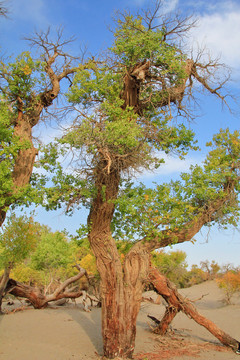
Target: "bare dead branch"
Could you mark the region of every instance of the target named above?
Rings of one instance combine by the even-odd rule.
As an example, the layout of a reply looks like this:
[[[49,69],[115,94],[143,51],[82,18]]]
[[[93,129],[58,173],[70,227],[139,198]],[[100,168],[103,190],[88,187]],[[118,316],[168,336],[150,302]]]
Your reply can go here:
[[[7,17],[7,16],[9,12],[7,7],[6,6],[6,1],[1,1],[0,4],[0,16],[2,16]]]
[[[155,330],[155,332],[161,334],[165,334],[171,322],[176,315],[180,311],[184,312],[187,316],[195,321],[200,325],[206,328],[210,332],[224,345],[230,348],[236,352],[238,351],[240,346],[240,342],[233,338],[222,330],[215,324],[210,320],[201,315],[197,310],[189,299],[185,298],[178,292],[176,288],[164,275],[160,274],[156,268],[150,267],[149,278],[154,287],[156,292],[164,298],[168,305],[165,312],[164,316],[160,322],[156,317],[149,316],[158,326]]]
[[[80,272],[76,275],[71,277],[58,286],[56,290],[51,294],[47,295],[42,292],[39,288],[34,287],[23,284],[12,279],[9,279],[6,286],[5,292],[13,295],[19,297],[27,298],[33,306],[35,308],[43,308],[47,306],[49,302],[52,302],[60,299],[67,298],[77,298],[84,295],[84,299],[85,304],[87,295],[85,293],[82,289],[77,290],[71,289],[67,289],[67,287],[77,281],[85,275],[86,277],[86,270],[82,268],[78,265],[76,266]],[[85,307],[88,311],[86,303]]]

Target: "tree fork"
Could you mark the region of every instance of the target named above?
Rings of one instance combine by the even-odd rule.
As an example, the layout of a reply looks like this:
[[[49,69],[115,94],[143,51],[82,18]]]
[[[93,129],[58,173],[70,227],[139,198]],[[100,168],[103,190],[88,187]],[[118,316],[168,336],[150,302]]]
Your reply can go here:
[[[170,318],[165,315],[160,323],[156,332],[162,334],[166,333],[168,327],[170,323],[178,312],[181,311],[185,313],[189,317],[194,320],[200,325],[204,327],[216,337],[222,344],[231,348],[235,352],[239,351],[240,347],[240,342],[233,338],[222,330],[215,324],[210,320],[206,318],[200,314],[192,303],[187,299],[183,298],[179,293],[176,288],[166,277],[159,273],[157,269],[151,267],[149,274],[149,280],[153,285],[157,293],[161,295],[165,299],[169,306],[167,311],[172,307],[176,310],[172,312],[172,318],[170,322]]]

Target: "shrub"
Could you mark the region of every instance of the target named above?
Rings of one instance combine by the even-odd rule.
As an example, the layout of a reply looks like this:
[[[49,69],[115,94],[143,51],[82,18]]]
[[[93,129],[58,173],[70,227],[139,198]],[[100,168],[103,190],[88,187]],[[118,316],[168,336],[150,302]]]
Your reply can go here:
[[[225,299],[224,299],[227,304],[231,304],[231,300],[233,295],[238,292],[240,292],[240,272],[239,270],[235,271],[233,270],[229,270],[231,271],[228,271],[219,278],[216,280],[218,284],[219,287],[224,290],[225,295]]]

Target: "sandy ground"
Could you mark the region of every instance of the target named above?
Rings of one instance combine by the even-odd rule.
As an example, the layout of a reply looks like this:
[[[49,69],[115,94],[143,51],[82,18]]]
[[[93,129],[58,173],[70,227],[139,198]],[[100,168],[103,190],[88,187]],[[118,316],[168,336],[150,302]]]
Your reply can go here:
[[[93,360],[99,359],[102,352],[101,325],[101,310],[94,308],[90,313],[84,312],[81,304],[75,305],[70,303],[65,306],[56,308],[51,307],[41,310],[35,310],[31,308],[6,315],[0,316],[0,360],[82,360],[86,359]],[[183,314],[179,313],[172,324],[172,331],[170,335],[162,337],[152,333],[150,328],[153,324],[147,317],[148,313],[160,319],[165,309],[163,305],[157,305],[147,302],[143,302],[138,316],[136,346],[135,351],[136,359],[153,360],[171,359],[186,360],[190,359],[209,360],[227,360],[240,359],[240,356],[225,348],[204,328],[200,326]],[[194,302],[199,312],[213,321],[221,328],[235,339],[240,340],[240,297],[233,298],[234,305],[225,306],[221,301],[223,294],[213,280],[181,291],[183,295],[195,300],[205,295],[201,300]],[[147,293],[146,295],[154,297],[153,293]]]

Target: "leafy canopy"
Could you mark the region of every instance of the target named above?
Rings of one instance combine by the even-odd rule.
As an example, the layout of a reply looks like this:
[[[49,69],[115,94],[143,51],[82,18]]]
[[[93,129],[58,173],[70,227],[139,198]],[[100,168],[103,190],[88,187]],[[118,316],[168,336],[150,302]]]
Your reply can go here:
[[[38,234],[39,228],[39,224],[34,222],[32,217],[23,216],[17,217],[16,215],[12,215],[12,216],[8,218],[7,223],[3,228],[0,234],[0,267],[5,267],[11,265],[11,267],[15,264],[20,263],[29,256],[31,252],[33,252],[37,244]]]
[[[17,122],[18,117],[20,114],[30,114],[39,99],[36,95],[42,89],[46,86],[46,78],[44,70],[45,63],[40,60],[33,60],[29,52],[22,52],[13,62],[11,58],[8,62],[0,61],[0,208],[7,210],[10,204],[27,202],[37,198],[37,192],[32,191],[31,186],[27,186],[23,189],[17,189],[14,185],[13,172],[16,158],[21,150],[30,148],[32,145],[29,141],[16,135],[14,130]],[[31,121],[35,115],[32,113],[30,117]]]
[[[209,217],[204,220],[205,224],[236,225],[239,218],[239,208],[237,196],[239,192],[239,132],[230,133],[229,130],[222,130],[213,139],[212,148],[203,165],[192,166],[189,172],[182,174],[180,180],[166,184],[161,184],[149,189],[142,185],[136,186],[125,180],[127,175],[140,171],[156,168],[162,164],[161,152],[174,153],[183,158],[190,149],[197,149],[193,132],[187,128],[182,117],[176,121],[173,117],[173,108],[180,109],[182,99],[185,95],[186,84],[188,80],[191,97],[192,75],[209,90],[206,80],[197,73],[197,64],[190,61],[174,41],[168,41],[165,26],[148,26],[142,17],[125,16],[118,20],[114,38],[114,45],[108,49],[107,57],[98,60],[92,59],[83,66],[79,66],[67,95],[69,102],[76,106],[77,118],[61,139],[47,149],[48,155],[42,161],[46,169],[50,165],[51,170],[57,169],[53,178],[54,187],[48,190],[47,198],[49,206],[55,208],[65,201],[71,206],[77,202],[90,207],[95,196],[100,191],[102,199],[107,201],[105,179],[115,172],[122,180],[118,199],[111,199],[115,205],[115,211],[112,223],[112,230],[116,239],[123,240],[151,239],[156,237],[160,240],[178,232],[197,219],[211,207],[219,202],[219,211],[215,210]],[[66,173],[61,166],[61,157],[70,152],[73,156],[74,171],[70,174],[69,167]],[[85,227],[82,232],[84,237],[89,229]],[[60,190],[66,190],[67,196],[62,195]],[[193,70],[188,72],[191,65]],[[177,237],[171,241],[178,241]]]

